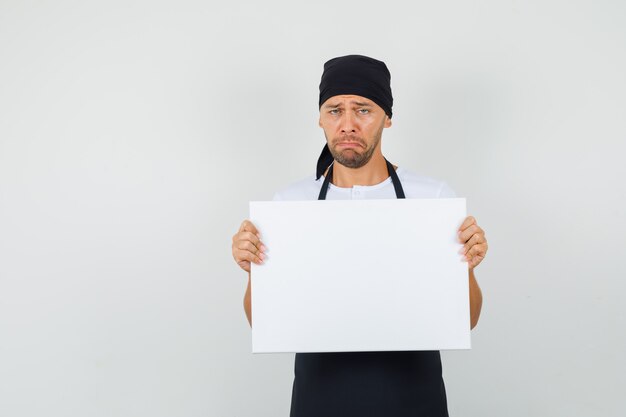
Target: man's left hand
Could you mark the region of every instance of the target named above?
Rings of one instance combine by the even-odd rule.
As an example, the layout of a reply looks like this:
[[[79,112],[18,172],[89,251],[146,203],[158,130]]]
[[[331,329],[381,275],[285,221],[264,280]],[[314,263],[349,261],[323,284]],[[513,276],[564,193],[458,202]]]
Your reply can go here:
[[[473,269],[485,258],[488,248],[488,246],[484,231],[479,227],[474,217],[468,216],[461,225],[458,232],[459,240],[465,246],[461,249],[460,253],[465,256],[469,269]]]

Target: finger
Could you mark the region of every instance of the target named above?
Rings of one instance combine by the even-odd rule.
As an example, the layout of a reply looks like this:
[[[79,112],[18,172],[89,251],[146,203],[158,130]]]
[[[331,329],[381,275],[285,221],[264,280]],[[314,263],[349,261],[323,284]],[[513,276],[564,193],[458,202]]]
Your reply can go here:
[[[253,223],[248,220],[244,220],[242,223],[240,231],[247,231],[253,233],[258,236],[260,237],[260,233],[259,232]]]
[[[482,246],[484,245],[479,245],[479,248],[476,249],[474,253],[471,254],[471,259],[470,257],[469,262],[475,266],[479,263],[485,258],[486,254],[486,248]]]
[[[258,237],[257,235],[251,232],[247,232],[246,231],[238,233],[238,237],[236,241],[247,241],[245,240],[252,242],[255,247],[261,252],[265,252],[267,249],[263,243]]]
[[[482,229],[476,225],[474,224],[475,225],[471,225],[467,228],[459,233],[459,241],[464,244],[468,242],[471,237],[475,234],[482,234]]]
[[[254,262],[260,265],[263,264],[266,257],[264,253],[266,249],[265,247],[255,234],[243,231],[236,234],[233,238],[232,251],[233,257],[239,266],[246,271],[250,273],[250,262]]]
[[[249,272],[250,272],[250,262],[248,261],[242,261],[244,260],[240,261],[239,260],[238,264],[244,271]]]
[[[258,237],[258,236],[251,232],[242,231],[235,234],[232,239],[232,244],[233,248],[239,247],[242,241],[250,241],[259,251],[264,252],[268,250],[263,243]]]
[[[475,218],[471,216],[467,216],[459,228],[458,231],[462,231],[473,224],[477,223],[476,222]]]
[[[476,256],[480,256],[484,258],[484,257],[486,253],[486,245],[484,244],[478,244],[473,246],[472,246],[469,251],[465,254],[467,260],[469,261]]]
[[[461,250],[461,253],[466,254],[474,245],[483,243],[483,239],[481,234],[477,233],[473,235],[472,235],[468,241],[465,244]]]
[[[243,261],[253,262],[259,265],[263,263],[263,259],[252,252],[250,250],[238,248],[234,250],[236,262],[239,263]]]
[[[484,258],[484,256],[481,256],[480,255],[473,257],[468,263],[468,267],[471,269],[475,268],[477,266],[481,263]]]
[[[265,254],[251,242],[246,240],[243,240],[238,242],[238,249],[247,251],[251,253],[262,260],[266,259],[265,258]]]

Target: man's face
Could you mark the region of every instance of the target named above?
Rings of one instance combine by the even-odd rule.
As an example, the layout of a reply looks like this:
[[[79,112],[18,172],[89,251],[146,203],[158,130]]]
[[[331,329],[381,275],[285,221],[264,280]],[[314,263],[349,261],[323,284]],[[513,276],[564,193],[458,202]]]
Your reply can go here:
[[[349,168],[358,168],[367,164],[376,150],[380,148],[380,142],[383,128],[391,127],[391,120],[380,106],[367,98],[355,95],[338,95],[330,98],[323,103],[320,109],[319,125],[323,128],[330,152],[336,161]]]

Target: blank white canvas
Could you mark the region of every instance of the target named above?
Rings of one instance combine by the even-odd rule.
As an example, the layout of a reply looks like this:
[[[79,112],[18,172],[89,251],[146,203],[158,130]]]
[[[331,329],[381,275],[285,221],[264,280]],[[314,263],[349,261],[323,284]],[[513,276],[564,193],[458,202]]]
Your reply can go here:
[[[250,203],[250,219],[257,227],[268,250],[268,257],[263,265],[252,264],[252,349],[253,353],[470,349],[468,266],[458,251],[462,246],[457,239],[457,231],[466,215],[466,199],[448,199],[336,200],[328,201],[271,201]]]

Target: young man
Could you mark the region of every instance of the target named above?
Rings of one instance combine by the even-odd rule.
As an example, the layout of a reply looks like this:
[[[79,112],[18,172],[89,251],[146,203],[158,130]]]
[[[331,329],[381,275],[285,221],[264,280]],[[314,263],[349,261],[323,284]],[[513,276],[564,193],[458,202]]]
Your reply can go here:
[[[390,127],[393,101],[390,84],[390,73],[383,62],[364,56],[350,55],[332,59],[325,63],[320,86],[320,114],[319,125],[323,129],[327,142],[318,161],[316,176],[294,183],[274,196],[276,200],[395,198],[438,198],[455,197],[454,192],[443,182],[418,175],[389,163],[381,153],[381,140],[383,129]],[[439,351],[404,351],[391,352],[297,353],[295,363],[295,376],[292,396],[291,417],[354,417],[377,416],[409,417],[426,416],[448,416],[446,397]],[[473,217],[468,216],[458,231],[460,242],[464,243],[463,255],[468,263],[469,277],[471,328],[477,324],[482,304],[482,296],[474,274],[474,269],[485,257],[487,250],[486,236]],[[242,269],[250,273],[250,262],[263,263],[266,249],[255,226],[246,219],[233,237],[232,250],[234,259]],[[244,300],[244,308],[249,321],[252,326],[250,276]]]

